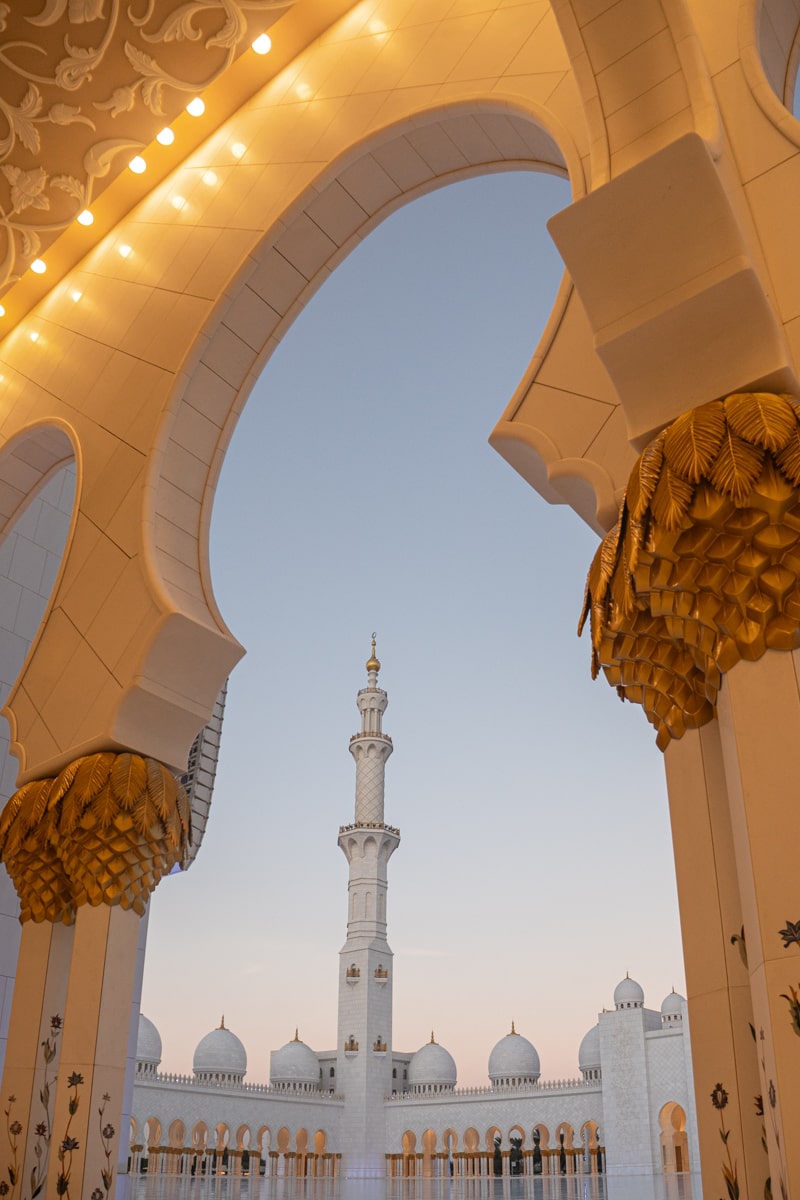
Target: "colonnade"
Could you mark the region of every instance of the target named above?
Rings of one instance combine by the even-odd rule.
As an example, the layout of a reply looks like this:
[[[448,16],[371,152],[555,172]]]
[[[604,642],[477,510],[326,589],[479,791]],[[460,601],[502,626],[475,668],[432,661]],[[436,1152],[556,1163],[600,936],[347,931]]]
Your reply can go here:
[[[492,1151],[458,1151],[450,1154],[446,1151],[436,1151],[429,1155],[423,1152],[386,1154],[387,1175],[392,1178],[437,1177],[478,1178],[494,1176],[494,1156]],[[534,1172],[534,1153],[532,1149],[522,1151],[522,1176],[594,1175],[604,1173],[605,1157],[602,1148],[565,1148],[563,1163],[559,1149],[541,1150],[541,1172]],[[502,1151],[502,1175],[510,1175],[510,1151]]]

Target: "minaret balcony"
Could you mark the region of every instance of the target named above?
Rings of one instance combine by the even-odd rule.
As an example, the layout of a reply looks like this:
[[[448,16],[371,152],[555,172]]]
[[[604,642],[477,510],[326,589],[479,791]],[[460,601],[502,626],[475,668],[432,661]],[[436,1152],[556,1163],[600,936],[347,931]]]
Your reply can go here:
[[[352,967],[347,968],[345,976],[346,982],[348,985],[352,986],[358,983],[360,979],[360,968],[354,965],[350,966]]]
[[[374,732],[362,731],[354,734],[350,738],[350,745],[361,740],[371,740],[385,742],[392,746],[392,737],[381,731]]]
[[[359,1050],[359,1043],[352,1035],[344,1044],[344,1049],[345,1057],[352,1058],[356,1056]]]
[[[380,1039],[373,1043],[373,1052],[375,1056],[385,1057],[387,1050],[387,1043]]]
[[[339,827],[339,835],[359,830],[379,830],[385,832],[400,838],[400,829],[381,822],[358,822]]]
[[[378,986],[383,987],[388,983],[389,975],[388,969],[386,969],[381,965],[374,970],[374,980]]]

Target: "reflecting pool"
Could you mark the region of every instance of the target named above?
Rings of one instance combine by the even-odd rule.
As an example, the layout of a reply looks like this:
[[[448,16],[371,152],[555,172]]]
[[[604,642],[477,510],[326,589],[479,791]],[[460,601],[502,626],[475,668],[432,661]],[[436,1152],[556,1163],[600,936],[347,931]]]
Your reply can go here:
[[[485,1178],[389,1180],[364,1179],[308,1180],[264,1178],[257,1179],[225,1177],[194,1179],[190,1177],[131,1177],[131,1200],[703,1200],[699,1176],[687,1174],[660,1175],[615,1177],[581,1176],[542,1178]]]

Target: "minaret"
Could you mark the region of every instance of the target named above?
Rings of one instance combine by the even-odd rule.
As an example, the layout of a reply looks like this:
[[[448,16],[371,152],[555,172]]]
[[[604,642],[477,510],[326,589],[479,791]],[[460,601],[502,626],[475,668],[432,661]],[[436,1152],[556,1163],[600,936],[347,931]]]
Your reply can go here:
[[[386,939],[387,863],[400,841],[399,830],[384,823],[384,768],[393,748],[391,738],[382,731],[382,717],[388,703],[387,693],[377,685],[381,665],[376,656],[376,641],[373,633],[371,655],[366,664],[367,686],[358,692],[357,703],[361,716],[361,730],[350,739],[350,750],[356,762],[355,814],[353,823],[340,828],[338,841],[349,863],[347,939],[340,953],[337,1077],[337,1091],[345,1095],[342,1147],[346,1175],[377,1176],[385,1175],[385,1131],[384,1100],[392,1092],[392,952]]]

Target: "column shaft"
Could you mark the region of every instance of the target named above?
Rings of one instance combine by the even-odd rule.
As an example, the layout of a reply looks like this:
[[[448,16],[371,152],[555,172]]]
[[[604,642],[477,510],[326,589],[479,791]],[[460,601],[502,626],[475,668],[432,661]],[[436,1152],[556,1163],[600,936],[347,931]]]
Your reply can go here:
[[[66,1000],[61,1058],[53,1124],[54,1134],[48,1174],[47,1196],[68,1195],[78,1200],[104,1188],[104,1173],[116,1172],[140,918],[134,912],[117,907],[84,905],[78,908]]]
[[[761,1198],[769,1168],[762,1144],[762,1119],[756,1113],[753,1098],[760,1092],[748,973],[741,933],[743,921],[718,724],[714,722],[669,743],[665,754],[684,955],[703,1188],[707,1196],[724,1189],[723,1168],[733,1164],[742,1193]],[[715,1108],[711,1097],[721,1083],[729,1099],[723,1109]],[[721,1141],[722,1128],[727,1132],[727,1144]]]
[[[718,706],[721,739],[730,799],[733,837],[745,929],[757,1047],[773,1195],[800,1195],[800,1086],[800,892],[797,881],[800,840],[800,691],[797,674],[797,653],[769,652],[757,662],[740,662],[727,673]]]

